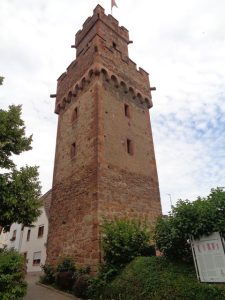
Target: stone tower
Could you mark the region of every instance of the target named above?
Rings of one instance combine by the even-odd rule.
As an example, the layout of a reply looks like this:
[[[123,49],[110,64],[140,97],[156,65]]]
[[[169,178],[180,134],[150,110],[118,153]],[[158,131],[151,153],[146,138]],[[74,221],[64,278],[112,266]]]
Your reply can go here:
[[[103,216],[108,218],[119,217],[136,218],[153,223],[161,213],[161,208],[157,172],[149,114],[149,110],[152,106],[151,91],[148,74],[141,67],[137,70],[136,65],[128,56],[128,46],[130,42],[127,29],[119,26],[118,21],[110,15],[106,15],[103,8],[98,5],[94,10],[93,16],[88,18],[83,25],[82,30],[78,31],[75,38],[76,58],[58,79],[55,110],[58,115],[58,126],[52,194],[52,199],[47,250],[47,262],[54,265],[60,256],[69,256],[74,258],[77,263],[94,267],[101,259],[100,223]]]

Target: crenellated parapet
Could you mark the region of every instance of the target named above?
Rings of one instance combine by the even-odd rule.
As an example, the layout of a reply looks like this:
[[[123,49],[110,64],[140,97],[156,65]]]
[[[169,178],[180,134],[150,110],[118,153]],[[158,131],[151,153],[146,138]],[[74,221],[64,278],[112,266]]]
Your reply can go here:
[[[66,108],[71,102],[75,101],[78,95],[85,90],[94,79],[102,77],[102,79],[108,83],[111,87],[116,89],[120,89],[128,96],[143,104],[144,102],[148,109],[152,107],[151,95],[145,94],[135,87],[130,85],[129,82],[124,81],[121,77],[107,69],[105,66],[96,63],[89,69],[86,72],[81,79],[74,83],[68,91],[59,99],[57,94],[56,108],[55,106],[55,113],[59,114],[61,112],[66,109]],[[64,76],[66,75],[61,75]]]
[[[96,34],[97,34],[101,37],[106,40],[110,39],[113,40],[124,54],[128,55],[128,51],[127,46],[129,43],[129,34],[128,30],[124,27],[119,25],[118,21],[111,15],[106,15],[104,9],[99,5],[97,5],[93,12],[93,16],[88,18],[84,23],[82,29],[78,31],[75,37],[75,46],[77,49],[77,57],[79,56],[88,39]],[[109,31],[111,32],[110,36],[108,35]]]
[[[68,67],[66,71],[58,79],[56,103],[56,112],[58,112],[60,107],[64,107],[63,103],[68,95],[68,90],[72,91],[76,85],[80,86],[80,78],[87,78],[87,73],[95,68],[94,66],[97,64],[101,65],[103,69],[107,70],[107,73],[117,77],[119,82],[124,82],[130,89],[139,91],[135,94],[141,94],[143,98],[150,99],[148,107],[152,107],[151,100],[151,89],[149,79],[149,74],[141,68],[138,69],[136,63],[131,60],[128,56],[128,52],[129,36],[128,32],[124,27],[120,27],[118,21],[110,15],[105,15],[104,10],[99,4],[94,10],[94,14],[85,21],[82,29],[76,34],[75,43],[75,47],[77,48],[76,59]]]

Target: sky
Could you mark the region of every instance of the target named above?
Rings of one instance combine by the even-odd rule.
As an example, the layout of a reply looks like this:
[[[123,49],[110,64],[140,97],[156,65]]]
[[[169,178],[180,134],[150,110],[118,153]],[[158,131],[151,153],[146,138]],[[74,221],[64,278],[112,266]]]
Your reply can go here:
[[[224,16],[225,0],[138,0],[116,0],[118,7],[113,9],[113,15],[121,25],[129,30],[130,38],[134,43],[129,46],[129,57],[150,74],[150,84],[158,89],[152,93],[154,107],[150,110],[163,213],[167,213],[178,199],[194,200],[199,196],[203,197],[209,194],[211,188],[225,187],[225,20]],[[75,33],[80,29],[87,17],[91,16],[97,3],[104,7],[106,14],[110,13],[111,0],[32,0],[0,0],[0,75],[5,76],[4,85],[0,87],[0,109],[6,109],[11,104],[22,104],[23,108],[22,116],[25,122],[27,135],[33,134],[33,150],[25,153],[15,158],[18,165],[38,165],[43,194],[51,188],[53,170],[57,122],[57,117],[54,113],[54,100],[48,96],[56,92],[56,81],[75,57],[75,50],[70,47],[74,42]]]

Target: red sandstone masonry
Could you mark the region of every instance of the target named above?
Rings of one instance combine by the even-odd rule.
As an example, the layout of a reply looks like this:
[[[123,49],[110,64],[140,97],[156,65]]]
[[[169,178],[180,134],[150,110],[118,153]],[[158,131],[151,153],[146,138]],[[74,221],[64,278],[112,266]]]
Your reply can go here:
[[[81,31],[77,32],[76,39],[77,55],[76,60],[72,62],[65,73],[58,78],[56,105],[55,110],[58,115],[58,127],[52,193],[52,202],[50,210],[49,231],[47,251],[47,263],[56,264],[60,257],[67,256],[74,258],[75,262],[81,265],[90,265],[94,271],[98,263],[102,258],[100,242],[101,238],[100,224],[103,217],[125,217],[146,220],[151,226],[161,213],[159,189],[153,142],[148,110],[152,105],[148,73],[141,69],[137,70],[136,65],[129,59],[127,46],[129,42],[128,32],[124,27],[120,27],[117,21],[111,16],[104,15],[104,9],[98,5],[95,9],[93,16],[86,20]],[[133,155],[127,153],[127,139],[132,140],[134,151]],[[124,115],[124,104],[129,105],[130,117]],[[72,144],[76,144],[76,154],[71,159],[71,148]],[[77,107],[79,116],[72,122],[72,114]]]

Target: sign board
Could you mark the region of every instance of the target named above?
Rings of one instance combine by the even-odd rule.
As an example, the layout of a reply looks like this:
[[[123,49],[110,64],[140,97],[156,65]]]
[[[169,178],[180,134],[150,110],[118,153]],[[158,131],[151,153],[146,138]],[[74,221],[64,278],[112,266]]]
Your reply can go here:
[[[191,239],[191,243],[192,249],[196,270],[197,275],[200,282],[217,283],[225,283],[225,259],[224,240],[217,231],[209,236],[203,236],[199,239]]]

